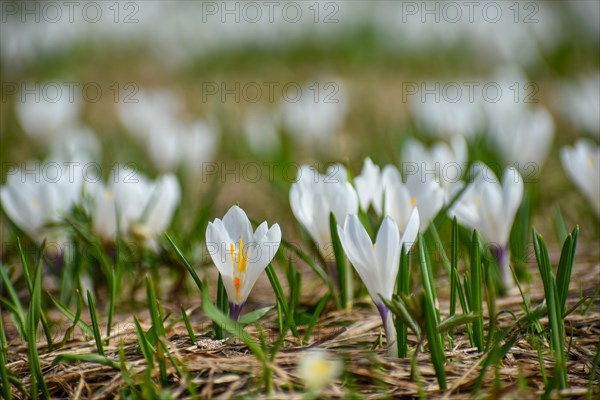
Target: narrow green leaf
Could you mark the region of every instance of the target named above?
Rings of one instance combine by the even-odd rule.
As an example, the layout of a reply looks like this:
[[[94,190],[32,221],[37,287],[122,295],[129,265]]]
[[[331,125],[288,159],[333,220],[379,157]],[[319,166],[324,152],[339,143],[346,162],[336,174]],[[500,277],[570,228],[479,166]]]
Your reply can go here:
[[[87,297],[90,315],[93,334],[95,341],[97,350],[99,355],[104,356],[103,344],[101,336],[100,329],[93,297],[90,291],[88,289],[87,293]]]
[[[67,308],[51,295],[48,293],[49,297],[59,311],[69,319],[73,324],[78,326],[89,338],[94,337],[94,334],[92,328],[82,320],[80,319],[81,311],[81,304],[82,306],[81,296],[78,296],[78,304],[77,313],[75,314]]]
[[[552,268],[547,251],[546,246],[541,236],[533,228],[533,234],[534,248],[538,265],[543,282],[545,295],[548,311],[548,316],[550,328],[550,335],[551,343],[556,361],[555,372],[561,389],[567,388],[568,384],[565,365],[565,359],[563,343],[564,332],[563,334],[562,311],[559,307],[560,305],[555,281],[552,272]]]
[[[446,375],[444,366],[445,362],[445,357],[443,344],[441,335],[438,333],[439,317],[439,312],[436,306],[436,296],[433,283],[433,277],[431,265],[428,258],[426,244],[423,235],[419,234],[418,244],[421,268],[422,282],[424,290],[423,305],[425,320],[426,333],[431,356],[439,386],[442,390],[446,390]]]
[[[56,365],[60,363],[70,363],[81,362],[98,364],[108,366],[114,369],[119,370],[121,369],[119,363],[116,361],[108,358],[103,355],[93,354],[60,354],[53,359],[52,365]]]
[[[254,323],[260,319],[264,316],[271,310],[275,307],[272,306],[267,306],[269,307],[265,307],[257,309],[246,314],[239,318],[238,322],[242,325],[248,325]]]
[[[569,234],[564,242],[557,271],[556,281],[558,292],[558,304],[561,314],[564,317],[566,301],[568,294],[572,270],[574,264],[577,240],[579,228],[577,225],[570,236]]]
[[[190,322],[185,309],[182,304],[181,306],[181,311],[184,323],[189,336],[191,342],[195,344],[196,342],[196,338],[194,333]]]
[[[478,234],[475,229],[473,232],[471,247],[471,271],[470,282],[471,286],[470,293],[470,310],[479,317],[473,322],[473,333],[474,343],[478,350],[478,351],[482,352],[484,348],[483,317],[482,312],[482,267],[480,255],[480,243]]]
[[[136,332],[138,340],[138,345],[142,354],[146,360],[148,365],[148,369],[151,371],[154,367],[153,350],[148,342],[146,337],[137,317],[134,316],[134,325]]]
[[[340,302],[342,306],[347,309],[350,307],[350,303],[352,299],[349,298],[349,288],[348,286],[350,281],[347,275],[352,273],[347,267],[346,259],[337,230],[337,222],[334,214],[331,212],[329,216],[329,225],[332,243],[335,259],[337,271],[338,285],[340,292]]]
[[[0,377],[2,385],[2,393],[4,399],[8,400],[12,399],[12,397],[9,380],[8,357],[7,353],[8,349],[8,346],[3,323],[3,319],[0,313]]]
[[[303,339],[305,343],[309,340],[311,334],[325,306],[331,297],[331,293],[327,292],[319,301],[317,305],[311,315],[311,317],[306,329]]]

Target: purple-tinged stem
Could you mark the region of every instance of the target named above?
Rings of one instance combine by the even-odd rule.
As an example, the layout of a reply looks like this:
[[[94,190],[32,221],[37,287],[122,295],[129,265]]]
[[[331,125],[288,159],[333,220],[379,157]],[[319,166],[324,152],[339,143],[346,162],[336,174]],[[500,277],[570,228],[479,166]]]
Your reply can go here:
[[[241,314],[242,309],[245,303],[243,302],[239,304],[229,302],[229,317],[233,320],[237,322]]]
[[[389,308],[385,304],[376,302],[375,304],[379,312],[382,319],[383,324],[387,343],[388,355],[394,357],[398,357],[398,352],[396,340],[396,332],[395,328],[393,324],[393,320]]]
[[[511,270],[509,264],[509,256],[508,243],[502,246],[500,245],[491,245],[491,251],[496,260],[499,267],[505,290],[508,290],[514,287],[514,282]]]

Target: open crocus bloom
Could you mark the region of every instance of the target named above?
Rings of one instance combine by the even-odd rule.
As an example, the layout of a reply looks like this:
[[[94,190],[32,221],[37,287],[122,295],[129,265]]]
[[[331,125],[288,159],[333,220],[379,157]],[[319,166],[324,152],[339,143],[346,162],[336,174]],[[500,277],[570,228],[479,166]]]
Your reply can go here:
[[[507,168],[504,173],[501,185],[492,171],[487,167],[482,165],[472,184],[467,188],[449,212],[450,216],[456,216],[459,223],[471,229],[476,229],[491,247],[500,268],[505,287],[509,288],[513,286],[513,281],[509,266],[508,244],[510,231],[517,211],[521,203],[523,195],[523,179],[517,170],[513,168]]]
[[[358,213],[358,198],[355,190],[347,180],[344,166],[337,164],[329,167],[326,174],[322,175],[316,170],[311,167],[304,165],[299,169],[297,182],[293,183],[290,192],[290,204],[295,217],[304,226],[319,249],[326,262],[336,262],[331,246],[331,236],[329,222],[330,213],[333,213],[338,222],[344,221],[347,215]]]
[[[267,221],[260,224],[257,229],[253,231],[250,221],[244,211],[239,206],[232,206],[222,220],[216,219],[208,224],[206,235],[206,241],[208,249],[213,261],[221,275],[223,283],[229,299],[230,315],[232,319],[237,320],[252,288],[260,275],[274,257],[279,247],[281,240],[281,231],[279,225],[275,224],[268,228]]]
[[[391,300],[399,268],[400,253],[403,243],[405,247],[405,251],[409,251],[412,244],[415,240],[419,230],[419,215],[417,209],[413,209],[407,225],[401,239],[397,223],[389,217],[384,218],[376,237],[375,243],[372,242],[366,230],[359,220],[358,216],[354,214],[347,217],[343,229],[338,225],[338,233],[345,252],[366,287],[376,306],[381,316],[385,331],[390,355],[397,356],[397,348],[395,344],[396,334],[390,312],[388,308],[381,299]]]
[[[581,192],[585,195],[597,216],[600,217],[600,147],[587,140],[579,140],[574,147],[563,147],[560,154],[562,163],[565,170],[573,182]]]

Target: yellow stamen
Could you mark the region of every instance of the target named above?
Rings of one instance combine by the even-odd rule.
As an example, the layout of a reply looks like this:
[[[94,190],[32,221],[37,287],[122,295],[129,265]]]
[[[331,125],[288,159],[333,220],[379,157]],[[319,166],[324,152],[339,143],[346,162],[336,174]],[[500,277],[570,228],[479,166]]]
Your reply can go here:
[[[415,207],[414,206],[416,205],[417,201],[415,197],[411,197],[410,202],[411,206]]]
[[[240,273],[244,273],[245,275],[248,253],[248,248],[244,253],[243,245],[243,241],[240,237],[239,243],[238,256],[238,272]]]

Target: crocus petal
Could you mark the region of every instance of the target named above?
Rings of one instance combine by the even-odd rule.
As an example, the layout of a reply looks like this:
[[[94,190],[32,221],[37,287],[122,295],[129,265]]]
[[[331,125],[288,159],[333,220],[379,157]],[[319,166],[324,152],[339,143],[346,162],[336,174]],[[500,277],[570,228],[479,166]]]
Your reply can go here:
[[[408,222],[405,228],[402,236],[401,243],[405,245],[405,251],[409,252],[413,244],[415,243],[419,230],[420,220],[418,208],[414,208],[412,212]]]

